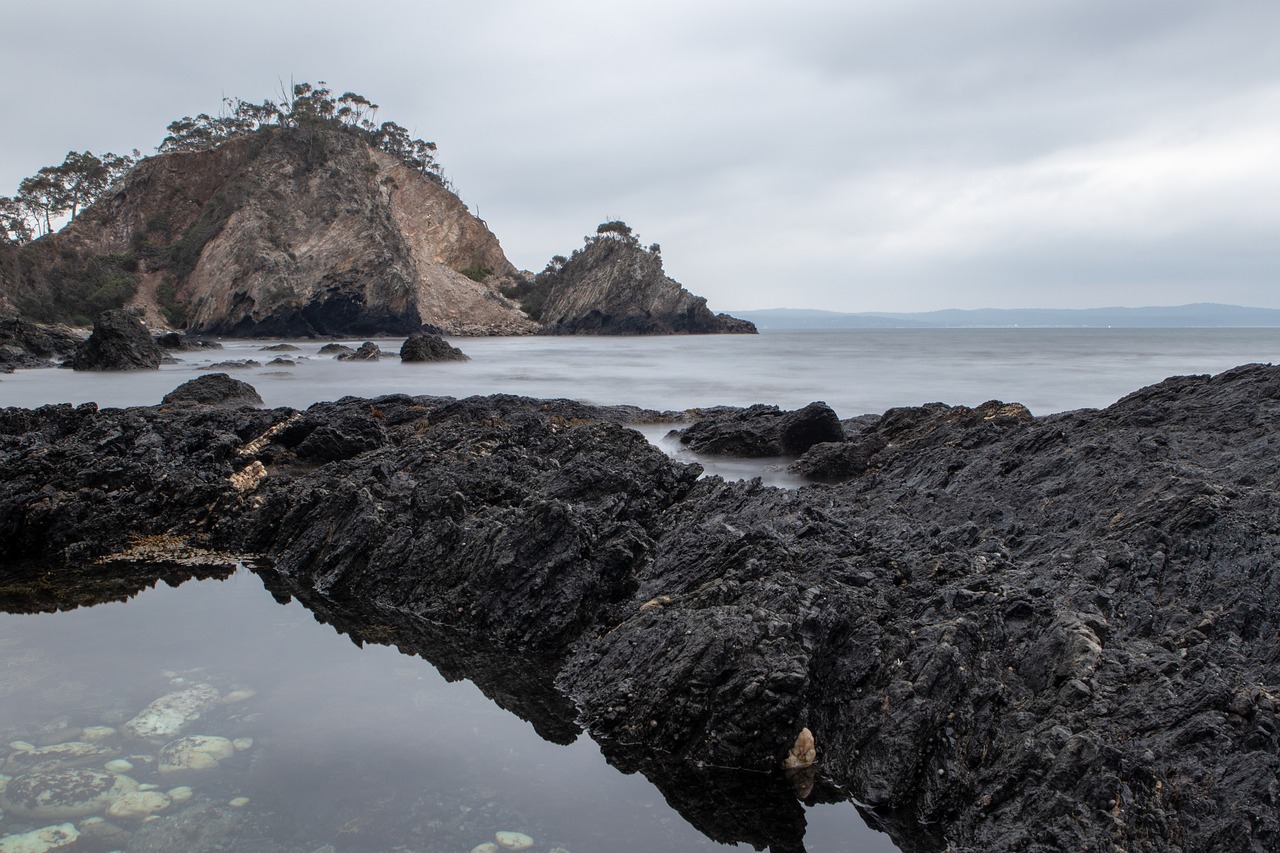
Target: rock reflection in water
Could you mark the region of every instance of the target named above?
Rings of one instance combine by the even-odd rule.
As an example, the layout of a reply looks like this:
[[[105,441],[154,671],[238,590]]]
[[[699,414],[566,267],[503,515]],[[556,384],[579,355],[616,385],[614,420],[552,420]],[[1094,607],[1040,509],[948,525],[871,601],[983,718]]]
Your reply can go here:
[[[696,850],[736,841],[780,851],[803,850],[806,810],[785,778],[696,769],[609,745],[604,756],[579,733],[573,706],[552,688],[553,668],[401,615],[324,600],[312,592],[291,589],[264,567],[262,575],[280,606],[265,595],[255,577],[228,564],[194,566],[167,562],[120,564],[53,573],[32,567],[10,572],[1,586],[0,741],[11,794],[45,784],[31,775],[37,761],[43,773],[100,777],[120,789],[71,814],[6,808],[0,819],[0,839],[43,836],[74,842],[75,851],[316,851],[465,851],[494,840],[498,831],[528,835],[535,851]],[[821,821],[831,838],[813,849],[827,849],[853,831],[884,839],[864,827],[847,803]],[[820,789],[807,803],[842,797]],[[327,622],[353,642],[315,624]],[[297,594],[313,612],[288,601]]]

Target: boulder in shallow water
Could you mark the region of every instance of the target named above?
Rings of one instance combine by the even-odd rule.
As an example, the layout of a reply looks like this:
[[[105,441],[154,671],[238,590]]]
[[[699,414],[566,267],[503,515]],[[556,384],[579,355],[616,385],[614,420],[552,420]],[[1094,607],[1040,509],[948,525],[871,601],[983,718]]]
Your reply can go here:
[[[89,338],[78,346],[70,363],[74,370],[95,371],[116,371],[150,369],[157,369],[165,357],[165,352],[156,342],[141,321],[127,311],[118,309],[104,312],[95,320],[93,331]]]
[[[451,345],[440,336],[427,334],[414,334],[407,339],[400,349],[400,357],[403,362],[419,363],[424,362],[455,361],[466,361],[470,359],[461,350]]]
[[[348,352],[340,353],[336,356],[337,360],[344,361],[376,361],[380,358],[381,352],[380,348],[374,343],[370,341],[365,341],[355,352]]]
[[[226,407],[261,406],[264,402],[253,386],[240,380],[235,379],[224,373],[211,373],[183,383],[163,398],[163,404],[169,405],[183,403]]]
[[[818,401],[794,411],[782,411],[777,406],[757,404],[746,408],[719,408],[705,411],[698,421],[679,433],[680,441],[696,452],[750,458],[778,456],[800,456],[816,443],[844,441],[844,434],[839,419],[826,403]]]

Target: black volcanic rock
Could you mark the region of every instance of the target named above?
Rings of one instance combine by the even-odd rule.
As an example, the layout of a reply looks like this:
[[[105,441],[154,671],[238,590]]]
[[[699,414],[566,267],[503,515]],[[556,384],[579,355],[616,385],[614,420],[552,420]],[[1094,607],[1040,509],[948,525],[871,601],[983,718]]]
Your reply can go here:
[[[838,416],[824,402],[813,402],[799,410],[787,412],[771,405],[756,405],[742,409],[729,407],[700,412],[692,425],[677,432],[680,441],[696,452],[749,458],[783,456],[798,456],[817,443],[843,441],[844,433]]]
[[[381,351],[377,344],[370,341],[366,341],[359,346],[354,352],[341,352],[336,355],[336,359],[340,361],[376,361],[380,359]]]
[[[237,407],[242,406],[262,406],[263,400],[252,385],[233,378],[224,373],[214,373],[204,375],[184,383],[165,396],[162,400],[163,404],[188,403],[215,406]]]
[[[71,361],[72,369],[86,371],[117,371],[147,369],[158,369],[166,354],[139,319],[126,310],[112,310],[104,312],[97,317],[90,337],[79,345]]]
[[[400,357],[403,362],[412,362],[465,361],[470,360],[461,350],[451,345],[438,335],[426,334],[415,334],[408,337],[400,350]]]
[[[621,766],[649,774],[682,813],[716,840],[796,850],[802,814],[787,796],[830,796],[837,788],[864,805],[904,851],[1076,850],[1272,850],[1280,847],[1275,781],[1280,775],[1280,522],[1280,367],[1249,365],[1215,376],[1178,377],[1136,392],[1108,408],[1033,418],[1017,405],[907,407],[844,426],[847,440],[810,446],[807,456],[850,445],[862,455],[844,483],[791,490],[701,478],[616,422],[642,413],[504,396],[463,399],[397,396],[319,404],[306,411],[155,407],[99,411],[93,406],[0,410],[0,562],[10,583],[68,565],[88,573],[111,571],[95,562],[150,534],[270,559],[258,568],[354,636],[413,646],[459,635],[466,651],[440,654],[494,689],[501,672],[531,668],[532,699],[508,705],[560,739],[579,721]],[[816,779],[786,779],[779,767],[803,727],[816,738]],[[665,756],[687,765],[755,771],[728,776],[663,771]],[[730,817],[744,808],[773,818]]]
[[[81,342],[80,338],[64,328],[37,324],[15,317],[0,318],[0,372],[10,372],[18,368],[50,367],[52,358],[70,356]]]

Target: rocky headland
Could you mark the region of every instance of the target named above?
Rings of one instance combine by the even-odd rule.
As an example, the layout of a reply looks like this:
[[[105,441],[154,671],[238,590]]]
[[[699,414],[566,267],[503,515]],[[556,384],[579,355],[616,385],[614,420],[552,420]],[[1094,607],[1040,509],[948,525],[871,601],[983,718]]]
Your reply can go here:
[[[665,274],[658,245],[643,248],[626,224],[617,221],[600,225],[597,235],[566,259],[559,255],[531,282],[515,289],[526,309],[542,322],[542,333],[556,335],[596,335],[756,333],[753,323],[723,314],[713,314],[702,297],[695,296]]]
[[[246,337],[402,336],[420,332],[455,335],[704,333],[755,330],[750,323],[710,313],[705,304],[664,274],[656,253],[603,243],[569,265],[553,286],[515,268],[484,221],[473,215],[436,171],[419,168],[377,144],[377,133],[311,116],[292,125],[265,125],[206,147],[170,151],[142,159],[62,229],[25,242],[0,231],[0,312],[38,321],[62,320],[85,326],[105,309],[129,308],[154,329],[183,329],[191,335]],[[537,306],[524,299],[535,291]]]
[[[65,579],[68,588],[146,563],[162,567],[251,555],[271,588],[298,598],[357,641],[393,642],[466,676],[555,741],[586,728],[621,769],[646,773],[684,815],[713,839],[802,850],[802,800],[855,798],[904,851],[1077,850],[1273,851],[1280,843],[1280,623],[1275,555],[1280,549],[1280,367],[1249,365],[1215,376],[1177,377],[1133,393],[1110,407],[1035,418],[1015,404],[912,407],[835,422],[821,404],[791,414],[763,409],[670,413],[503,396],[463,399],[399,396],[320,403],[306,410],[218,407],[202,394],[184,403],[116,410],[64,405],[0,410],[0,558],[9,597]],[[826,482],[791,491],[709,477],[668,457],[623,424],[669,421],[691,439],[777,449]]]

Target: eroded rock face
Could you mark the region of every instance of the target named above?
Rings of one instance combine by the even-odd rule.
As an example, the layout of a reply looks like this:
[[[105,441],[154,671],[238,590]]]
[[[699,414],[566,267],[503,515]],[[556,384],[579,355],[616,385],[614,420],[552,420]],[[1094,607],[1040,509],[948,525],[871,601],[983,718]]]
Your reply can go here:
[[[1275,781],[1280,773],[1280,692],[1275,637],[1280,634],[1280,525],[1280,368],[1250,365],[1213,377],[1179,377],[1142,390],[1106,409],[1033,418],[1014,405],[908,407],[844,426],[847,440],[812,447],[860,445],[863,461],[844,483],[788,491],[697,476],[615,422],[642,419],[641,413],[511,397],[346,399],[307,410],[120,410],[62,407],[0,412],[0,560],[81,564],[142,534],[162,531],[272,558],[271,584],[299,597],[354,636],[419,646],[498,694],[498,673],[538,669],[528,695],[505,704],[562,740],[580,720],[623,766],[649,774],[672,802],[716,840],[794,844],[804,822],[793,791],[821,792],[829,779],[872,808],[903,850],[1275,849],[1280,841]],[[807,728],[818,773],[801,781],[780,775]],[[751,778],[671,770],[663,755],[682,765],[771,771]],[[727,795],[771,820],[725,824]],[[239,491],[229,478],[256,463],[266,475]],[[432,652],[448,632],[463,650]]]
[[[16,317],[0,317],[0,373],[10,372],[18,368],[50,367],[54,358],[71,356],[82,339],[65,328],[31,323]]]
[[[58,249],[80,252],[87,258],[125,253],[138,261],[139,303],[154,312],[156,287],[167,276],[177,281],[175,301],[185,308],[191,333],[237,336],[397,335],[411,333],[427,322],[453,334],[510,334],[530,331],[535,325],[499,292],[499,284],[515,272],[493,234],[451,192],[339,127],[316,128],[312,139],[297,128],[270,128],[206,151],[171,153],[144,159],[115,191],[97,202],[62,231],[46,239]],[[461,270],[485,270],[485,281],[474,281]]]
[[[671,334],[756,333],[755,324],[709,311],[704,298],[693,295],[664,273],[660,256],[628,241],[603,237],[596,240],[574,255],[560,270],[549,276],[549,289],[540,314],[547,334]]]
[[[113,310],[101,313],[95,320],[93,331],[89,338],[78,345],[70,363],[74,370],[95,371],[115,371],[149,369],[157,369],[166,355],[140,320],[126,310]]]

